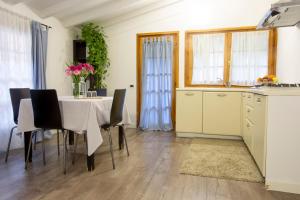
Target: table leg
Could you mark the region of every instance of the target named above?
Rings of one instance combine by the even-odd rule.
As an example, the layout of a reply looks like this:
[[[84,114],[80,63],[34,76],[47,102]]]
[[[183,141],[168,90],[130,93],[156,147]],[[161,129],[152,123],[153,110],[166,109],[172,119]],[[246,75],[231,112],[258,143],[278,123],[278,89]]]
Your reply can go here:
[[[69,145],[73,145],[74,143],[74,132],[72,131],[70,131],[68,135],[69,139]]]
[[[119,149],[121,150],[124,146],[124,141],[123,137],[124,133],[124,127],[122,126],[117,127],[119,128]]]
[[[30,138],[31,134],[30,133],[32,132],[24,132],[24,153],[25,157],[24,161],[26,162],[26,159],[28,150],[30,151],[29,156],[29,162],[32,162],[32,145],[30,149],[29,148],[29,144],[31,137]]]
[[[94,162],[94,154],[93,154],[89,156],[87,156],[87,165],[88,171],[93,171],[95,167]]]

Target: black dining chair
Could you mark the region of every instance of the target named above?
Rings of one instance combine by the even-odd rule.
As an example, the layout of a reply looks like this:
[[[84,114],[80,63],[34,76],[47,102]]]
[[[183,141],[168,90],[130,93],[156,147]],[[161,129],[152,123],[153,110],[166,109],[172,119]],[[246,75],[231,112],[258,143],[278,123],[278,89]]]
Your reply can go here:
[[[6,163],[8,159],[11,142],[14,129],[17,128],[18,122],[19,111],[20,103],[22,99],[30,98],[30,89],[28,88],[10,88],[10,94],[12,106],[13,111],[13,115],[15,126],[13,127],[12,128],[10,132],[8,144],[6,154],[5,161]]]
[[[68,132],[65,133],[65,129],[63,128],[61,114],[57,95],[56,90],[30,90],[31,99],[32,103],[34,118],[34,123],[35,127],[39,128],[42,130],[43,150],[43,158],[44,166],[46,163],[45,156],[44,133],[45,130],[51,130],[53,129],[62,130],[63,136],[64,141],[63,142],[64,147],[63,149],[64,171],[63,169],[65,175],[66,171],[66,140]],[[28,160],[28,153],[26,161],[26,168],[27,170]],[[32,144],[32,140],[30,140],[29,148],[30,148]]]
[[[110,116],[110,122],[101,126],[101,128],[108,132],[109,139],[110,151],[112,159],[113,169],[115,169],[115,164],[113,150],[112,138],[110,130],[112,127],[123,126],[125,125],[121,123],[123,120],[123,111],[124,103],[125,99],[126,89],[116,89],[114,93]],[[127,154],[129,157],[129,153],[125,131],[123,134],[123,138],[126,146]]]

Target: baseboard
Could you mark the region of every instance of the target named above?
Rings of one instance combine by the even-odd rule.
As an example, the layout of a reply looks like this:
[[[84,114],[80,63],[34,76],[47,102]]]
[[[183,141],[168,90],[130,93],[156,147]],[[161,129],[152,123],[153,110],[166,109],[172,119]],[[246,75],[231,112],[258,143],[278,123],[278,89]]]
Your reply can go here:
[[[293,183],[279,182],[271,181],[266,181],[266,186],[267,190],[277,191],[284,192],[299,194],[300,194],[300,184],[298,183],[299,184]]]
[[[133,128],[131,129],[136,128],[137,128],[135,124],[130,124],[125,126],[127,127],[125,128]]]
[[[242,140],[242,137],[240,136],[223,135],[217,135],[211,134],[199,133],[183,132],[176,132],[176,136],[178,137],[193,138],[206,138],[221,139],[225,139],[238,140]]]

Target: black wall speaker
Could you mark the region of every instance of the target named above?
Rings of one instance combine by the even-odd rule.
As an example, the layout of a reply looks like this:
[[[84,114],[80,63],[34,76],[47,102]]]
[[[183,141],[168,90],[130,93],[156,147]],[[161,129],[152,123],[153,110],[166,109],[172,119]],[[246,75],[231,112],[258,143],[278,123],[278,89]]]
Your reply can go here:
[[[73,40],[73,59],[74,63],[79,63],[77,62],[84,63],[86,62],[86,45],[85,41],[81,40]]]

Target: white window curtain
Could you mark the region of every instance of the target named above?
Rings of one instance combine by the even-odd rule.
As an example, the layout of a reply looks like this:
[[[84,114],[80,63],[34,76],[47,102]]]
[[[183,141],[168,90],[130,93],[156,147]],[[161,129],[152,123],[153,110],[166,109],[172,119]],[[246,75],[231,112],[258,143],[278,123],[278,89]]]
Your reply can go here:
[[[0,150],[6,150],[10,129],[14,126],[12,108],[9,91],[9,88],[20,87],[24,88],[25,87],[32,88],[32,67],[31,44],[31,35],[30,20],[10,12],[4,9],[0,8],[0,67],[1,71],[0,76],[0,125]],[[15,133],[13,137],[11,147],[14,148],[22,146],[23,142],[22,138],[16,137]]]
[[[268,47],[269,31],[253,31],[249,32],[236,32],[232,33],[232,44],[231,67],[231,84],[249,86],[255,84],[257,78],[268,74]]]
[[[142,80],[142,100],[140,122],[140,128],[144,130],[157,130],[168,131],[172,129],[172,120],[171,116],[172,106],[172,101],[173,85],[172,87],[173,77],[172,69],[173,63],[173,38],[165,36],[166,37],[150,38],[145,38],[143,42],[143,57]]]
[[[193,35],[192,39],[193,53],[193,69],[192,84],[223,84],[224,66],[224,55],[225,37],[225,33],[218,33],[214,34],[205,34]]]

